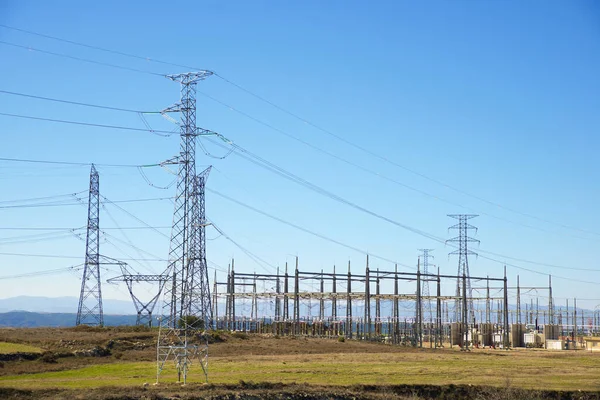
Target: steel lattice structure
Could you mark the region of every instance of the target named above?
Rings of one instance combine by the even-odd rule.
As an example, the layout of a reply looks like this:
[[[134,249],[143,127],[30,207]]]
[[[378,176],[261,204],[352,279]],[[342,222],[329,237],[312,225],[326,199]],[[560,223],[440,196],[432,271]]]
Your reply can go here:
[[[136,309],[137,314],[136,325],[142,325],[152,327],[152,314],[164,287],[165,284],[170,278],[166,275],[131,274],[127,269],[125,265],[121,265],[122,275],[108,280],[107,283],[125,282]],[[145,283],[158,283],[159,288],[155,296],[148,301],[144,301],[134,294],[134,283]]]
[[[190,310],[191,315],[198,317],[202,320],[202,327],[206,329],[212,327],[212,309],[206,257],[206,226],[208,225],[205,213],[205,191],[206,181],[212,167],[209,167],[196,176],[193,183],[192,198],[192,211],[189,264],[188,273],[188,298],[189,304],[185,308]]]
[[[173,281],[165,286],[157,351],[157,381],[167,361],[173,359],[177,368],[178,378],[185,383],[190,365],[194,359],[199,362],[207,379],[208,346],[206,340],[200,333],[205,329],[209,329],[212,317],[206,310],[211,310],[208,277],[206,269],[205,244],[204,185],[208,171],[196,177],[195,160],[196,136],[215,134],[196,127],[196,83],[213,74],[209,70],[168,76],[168,78],[181,83],[181,98],[179,103],[165,110],[164,113],[177,112],[181,114],[181,138],[178,174],[168,267],[166,273]]]
[[[76,321],[76,325],[84,324],[94,326],[103,326],[104,322],[101,287],[99,243],[99,211],[100,207],[99,190],[99,175],[94,165],[92,165],[90,175],[86,245],[85,263],[82,280],[81,290]]]
[[[477,228],[466,221],[479,215],[467,214],[450,214],[449,217],[457,219],[459,222],[448,229],[457,229],[460,235],[445,242],[458,243],[458,249],[448,254],[451,255],[458,255],[458,274],[456,296],[458,297],[463,296],[472,299],[472,293],[468,260],[468,255],[478,255],[469,249],[468,243],[472,242],[479,243],[479,240],[468,237],[468,230],[473,230],[477,231]],[[467,310],[461,310],[461,306],[457,300],[455,306],[455,318],[457,322],[467,323],[467,317],[472,323],[474,318],[473,304],[471,300],[465,303]]]
[[[431,255],[429,253],[435,249],[419,249],[420,252],[422,252],[421,257],[423,267],[422,271],[425,275],[429,274],[429,258],[435,258]],[[431,301],[429,298],[426,302],[426,310],[427,314],[425,319],[427,323],[433,320],[432,306]],[[424,280],[422,284],[421,295],[427,299],[430,295],[429,284],[429,280]]]

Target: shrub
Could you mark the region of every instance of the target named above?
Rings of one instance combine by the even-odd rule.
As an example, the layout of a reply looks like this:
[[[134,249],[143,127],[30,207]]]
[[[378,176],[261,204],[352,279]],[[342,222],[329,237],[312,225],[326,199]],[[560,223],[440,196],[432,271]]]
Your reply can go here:
[[[231,335],[232,337],[240,339],[245,340],[249,339],[249,337],[246,333],[242,332],[233,332]]]
[[[40,358],[41,361],[47,363],[57,363],[58,357],[52,352],[44,352]]]
[[[343,336],[338,336],[338,342],[342,342],[341,343],[345,342],[345,337]]]

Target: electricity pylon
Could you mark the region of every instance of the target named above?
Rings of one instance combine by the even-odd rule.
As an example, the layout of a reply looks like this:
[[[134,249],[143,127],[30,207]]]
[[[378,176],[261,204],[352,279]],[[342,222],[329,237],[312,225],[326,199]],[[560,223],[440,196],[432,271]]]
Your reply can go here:
[[[198,128],[196,124],[196,83],[213,74],[209,70],[168,76],[168,78],[181,83],[181,97],[180,102],[166,109],[164,113],[177,112],[181,113],[180,132],[181,139],[175,204],[167,271],[165,272],[172,281],[165,286],[157,350],[157,381],[167,361],[173,358],[178,374],[178,380],[186,384],[188,371],[193,360],[197,360],[201,366],[207,381],[208,373],[208,347],[204,331],[211,328],[212,314],[208,275],[206,270],[205,243],[204,185],[208,171],[196,176],[195,159],[195,146],[197,136],[216,134],[213,132]]]
[[[82,279],[81,289],[76,320],[76,325],[104,326],[104,322],[101,287],[99,245],[99,210],[100,206],[99,193],[99,175],[94,165],[92,165],[90,175],[87,227],[85,261]]]
[[[138,274],[133,274],[128,271],[126,265],[121,265],[122,275],[114,278],[108,279],[107,283],[125,282],[136,309],[137,314],[136,325],[152,327],[152,316],[155,306],[159,299],[165,284],[170,278],[166,275]],[[145,301],[139,298],[134,292],[134,283],[158,283],[158,290],[154,296],[149,301]]]
[[[421,296],[427,299],[425,303],[426,307],[427,316],[426,321],[431,324],[433,318],[432,309],[431,299],[429,298],[430,294],[429,287],[429,277],[425,276],[425,277],[422,283]],[[435,258],[431,255],[429,253],[435,249],[420,249],[418,250],[423,253],[421,254],[422,266],[422,273],[426,275],[430,273],[429,272],[429,258]]]
[[[472,293],[468,261],[468,255],[476,255],[478,254],[468,249],[469,242],[479,243],[479,240],[467,236],[470,229],[477,231],[476,227],[471,225],[467,221],[479,215],[459,214],[447,215],[460,221],[448,229],[457,229],[460,235],[446,241],[447,242],[458,243],[458,249],[448,254],[451,255],[458,255],[458,267],[456,295],[457,299],[455,303],[455,320],[458,322],[465,321],[472,322],[474,318],[474,313],[472,299]],[[462,309],[458,298],[465,297],[465,293],[467,298],[462,300],[467,304],[467,310],[466,315],[462,316]],[[466,288],[463,288],[463,276],[467,279],[464,279]]]

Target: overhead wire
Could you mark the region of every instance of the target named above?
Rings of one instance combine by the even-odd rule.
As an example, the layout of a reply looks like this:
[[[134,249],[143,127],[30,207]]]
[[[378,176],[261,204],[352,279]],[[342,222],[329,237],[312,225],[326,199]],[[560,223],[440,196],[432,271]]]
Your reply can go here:
[[[82,191],[71,193],[57,195],[47,196],[32,198],[17,199],[9,200],[4,200],[0,201],[0,205],[3,205],[13,203],[23,203],[34,202],[42,200],[47,200],[63,198],[71,198],[78,195],[89,192],[86,190]]]
[[[2,40],[0,40],[0,44],[4,45],[36,52],[40,53],[64,58],[87,63],[98,65],[105,66],[117,69],[146,74],[154,76],[165,77],[168,75],[139,69],[137,68],[128,67],[119,65],[90,59],[81,57],[73,56],[67,54],[50,51],[37,48],[31,46],[27,46],[14,43]]]
[[[140,218],[135,215],[124,208],[120,206],[113,201],[109,200],[109,199],[102,195],[99,196],[106,202],[106,203],[111,204],[137,221],[150,229],[155,231],[158,234],[164,237],[169,238],[171,238],[163,232],[160,231],[151,225],[147,223]]]
[[[93,165],[99,167],[120,167],[143,168],[161,166],[161,163],[147,164],[115,164],[95,163],[87,162],[89,163],[75,162],[63,161],[41,160],[26,159],[12,158],[0,157],[0,161],[13,162],[24,163],[47,164],[69,165],[76,166],[91,166]]]
[[[271,264],[242,246],[234,240],[228,235],[211,220],[210,222],[213,227],[224,237],[244,253],[254,262],[263,269],[268,272],[270,272],[265,266],[269,266],[272,270],[276,270],[276,267]]]
[[[77,259],[81,259],[85,257],[83,256],[68,255],[52,254],[27,253],[4,252],[0,252],[0,256],[9,256],[28,257],[51,258]],[[164,262],[168,260],[162,258],[147,259],[131,258],[122,258],[121,261],[133,261],[137,260],[146,261]]]
[[[486,199],[482,197],[468,192],[419,172],[403,165],[389,158],[376,153],[362,146],[316,124],[298,115],[239,85],[213,71],[214,75],[229,84],[267,104],[315,129],[332,137],[373,157],[439,185],[456,192],[498,208],[546,223],[556,225],[560,227],[578,231],[589,234],[600,236],[600,233],[567,225],[536,216],[532,214],[523,212]]]
[[[447,243],[445,239],[399,222],[378,213],[372,211],[354,203],[340,196],[334,194],[302,178],[275,165],[252,153],[238,145],[232,143],[231,145],[236,147],[236,154],[249,161],[255,164],[279,175],[300,185],[332,199],[347,205],[367,214],[432,240],[442,244],[454,247],[451,243]],[[546,275],[545,273],[526,268],[487,256],[479,256],[493,262],[536,273]],[[557,279],[572,280],[574,279],[565,277],[554,275]],[[552,265],[544,263],[536,263],[539,265],[552,267]],[[496,253],[491,253],[499,257],[504,257],[503,255]],[[217,145],[224,146],[214,141],[210,141]],[[486,253],[487,251],[478,249],[479,252]],[[565,269],[572,269],[569,267],[562,267]],[[521,260],[523,263],[527,260]]]
[[[18,274],[5,276],[0,276],[0,280],[16,279],[21,278],[33,277],[49,275],[53,275],[53,274],[69,272],[76,271],[83,269],[83,263],[78,265],[72,266],[64,268],[61,268],[46,270]]]
[[[414,187],[382,173],[366,167],[357,163],[311,143],[288,132],[274,126],[234,107],[204,92],[198,91],[198,93],[219,104],[241,115],[282,135],[300,143],[318,152],[371,175],[375,176],[409,190],[445,203],[468,210],[469,211],[488,216],[495,219],[531,229],[553,234],[564,235],[564,232],[559,233],[531,225],[515,221],[489,213],[471,208],[459,203],[452,201],[418,188]],[[585,240],[591,240],[589,238],[567,234],[567,236]]]
[[[81,205],[81,201],[84,199],[78,198],[73,199],[77,202],[68,203],[64,202],[52,202],[36,204],[10,205],[4,206],[0,206],[0,209],[11,209],[28,208],[49,207],[72,206],[77,205]],[[133,203],[144,202],[157,201],[172,200],[172,197],[160,197],[156,198],[129,199],[117,200],[111,201],[111,204],[122,203]]]
[[[1,227],[0,225],[0,230],[35,231],[58,231],[71,230],[82,229],[86,227],[75,228],[71,227]],[[170,229],[170,226],[157,226],[153,227],[139,226],[134,226],[132,227],[103,227],[102,230],[112,230],[116,229],[123,230],[134,230],[157,229]]]
[[[358,248],[344,243],[326,236],[280,218],[226,195],[210,188],[206,188],[205,190],[231,202],[239,205],[252,211],[294,228],[319,238],[357,252],[361,254],[370,256],[393,264],[397,264],[407,268],[413,269],[415,268],[402,263]]]
[[[468,192],[414,170],[366,148],[342,136],[322,127],[299,115],[267,99],[211,70],[216,77],[268,105],[315,129],[332,137],[373,157],[439,185],[464,195],[505,210],[546,223],[556,225],[563,228],[580,231],[580,232],[600,236],[600,233],[563,224],[510,208]],[[78,46],[113,54],[160,64],[196,70],[203,69],[187,65],[137,55],[130,53],[84,43],[37,32],[0,23],[0,28],[3,28]],[[103,63],[107,66],[128,69],[135,72],[148,73],[160,76],[166,75]],[[88,62],[98,63],[93,61],[50,52],[45,52],[51,54]],[[44,51],[6,42],[0,42],[5,44],[36,51]]]
[[[184,65],[160,60],[143,56],[136,55],[125,52],[87,44],[80,42],[49,35],[36,32],[20,28],[9,26],[4,24],[0,24],[0,27],[40,37],[74,45],[113,54],[150,62],[190,69],[198,70],[199,68]]]
[[[215,73],[214,75],[243,91],[309,125],[316,129],[321,131],[342,141],[349,145],[391,164],[438,184],[463,194],[487,203],[527,217],[533,218],[544,222],[554,224],[566,228],[580,231],[585,233],[599,235],[599,233],[587,230],[577,228],[547,220],[527,213],[523,213],[518,211],[487,200],[459,189],[413,170],[375,153],[334,133],[322,128],[303,118],[291,112],[227,79],[220,75]],[[115,65],[43,50],[15,44],[3,41],[0,41],[1,44],[9,45],[39,52],[86,62],[138,72],[161,76],[165,75],[137,69]],[[58,38],[4,25],[0,25],[2,27],[66,42],[77,45],[137,58],[144,58],[121,52],[114,51],[95,46],[91,46],[76,42]],[[143,131],[143,129],[120,127],[98,124],[91,124],[72,121],[57,120],[4,113],[0,113],[0,115],[22,118],[28,118],[55,122],[72,123],[84,125],[120,129]],[[446,243],[441,239],[419,230],[413,230],[409,227],[399,224],[399,226],[436,241]],[[374,216],[392,223],[396,224],[396,222],[385,217],[368,211],[370,210],[362,209],[366,212]],[[147,59],[150,61],[173,65],[179,65],[158,60]],[[486,257],[492,261],[502,263],[501,261]],[[279,174],[286,177],[285,173]],[[161,133],[170,133],[164,131]],[[360,210],[363,207],[358,206]]]
[[[141,251],[138,247],[134,245],[129,237],[123,229],[119,229],[119,231],[132,248],[135,249],[141,259],[143,256]],[[102,208],[106,214],[113,222],[118,228],[119,225],[116,220],[109,211],[104,203],[101,204]],[[140,266],[141,266],[152,273],[157,273],[149,264],[138,262]],[[107,233],[102,231],[101,230],[106,237]],[[125,253],[126,256],[131,257],[130,255]],[[151,255],[152,258],[157,256]]]
[[[140,114],[160,114],[160,111],[148,111],[136,110],[124,108],[94,104],[68,100],[54,98],[29,94],[18,92],[9,91],[0,89],[0,93],[15,96],[30,98],[34,99],[60,103],[74,105],[107,110]]]
[[[0,112],[0,116],[4,116],[23,119],[28,119],[40,121],[59,123],[85,126],[120,130],[135,131],[139,132],[162,133],[171,134],[172,132],[161,130],[151,130],[143,128],[127,127],[115,125],[81,122],[83,121],[74,121],[59,119],[48,118],[17,114],[7,113]]]

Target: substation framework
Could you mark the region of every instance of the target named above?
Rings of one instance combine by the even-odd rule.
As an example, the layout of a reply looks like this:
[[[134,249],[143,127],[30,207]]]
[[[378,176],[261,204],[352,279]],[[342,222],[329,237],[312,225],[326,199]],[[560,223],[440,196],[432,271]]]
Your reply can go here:
[[[524,334],[525,325],[521,322],[533,320],[533,309],[523,310],[509,306],[509,291],[517,290],[517,299],[522,291],[547,291],[548,297],[552,298],[551,278],[548,286],[531,287],[509,286],[505,271],[504,277],[471,277],[472,282],[483,282],[485,286],[472,288],[477,295],[469,296],[466,273],[461,276],[421,272],[419,265],[416,272],[399,272],[396,266],[393,271],[371,270],[367,264],[364,275],[352,273],[349,262],[347,273],[331,272],[317,272],[301,271],[297,265],[291,275],[287,270],[273,274],[236,272],[233,260],[230,266],[226,281],[217,281],[216,276],[213,285],[213,311],[216,329],[286,335],[302,335],[328,337],[342,336],[348,339],[369,340],[420,347],[438,347],[458,345],[466,351],[472,346],[489,346],[507,348],[523,344],[510,335]],[[554,324],[553,302],[548,300],[548,308],[544,310],[537,309],[536,327]],[[457,281],[461,281],[461,295],[443,293],[443,287],[455,286]],[[427,295],[422,292],[424,282],[435,287],[435,293]],[[457,302],[461,306],[460,320],[451,312]],[[428,302],[432,303],[432,317],[424,317]],[[400,291],[400,285],[414,289]],[[301,286],[319,289],[303,290]],[[319,312],[312,314],[313,305]],[[259,307],[268,310],[259,312]],[[471,309],[473,303],[479,307]],[[481,288],[485,293],[479,294]]]

